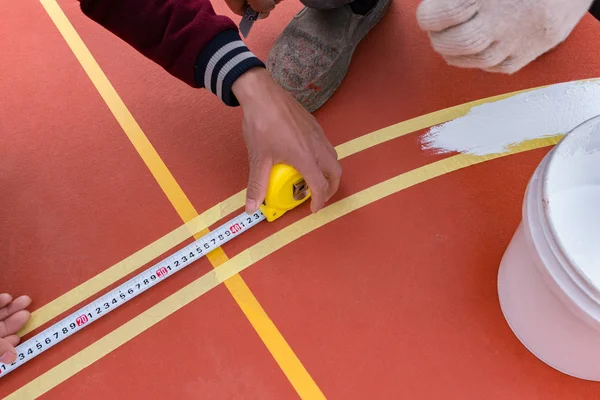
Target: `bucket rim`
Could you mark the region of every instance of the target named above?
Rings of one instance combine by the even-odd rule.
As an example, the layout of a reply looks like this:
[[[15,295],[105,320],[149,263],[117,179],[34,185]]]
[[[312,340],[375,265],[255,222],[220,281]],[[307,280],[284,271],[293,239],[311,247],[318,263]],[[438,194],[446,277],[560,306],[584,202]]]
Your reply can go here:
[[[591,300],[600,305],[600,285],[593,282],[590,278],[568,253],[554,223],[554,218],[551,214],[548,206],[551,197],[549,193],[550,177],[550,169],[558,151],[563,147],[567,146],[578,138],[578,134],[587,127],[594,125],[600,125],[600,114],[597,115],[582,122],[569,131],[550,152],[543,169],[540,174],[540,193],[543,206],[540,210],[543,214],[542,222],[547,239],[552,242],[552,250],[562,266],[566,271],[573,281]],[[596,133],[600,136],[600,130]]]

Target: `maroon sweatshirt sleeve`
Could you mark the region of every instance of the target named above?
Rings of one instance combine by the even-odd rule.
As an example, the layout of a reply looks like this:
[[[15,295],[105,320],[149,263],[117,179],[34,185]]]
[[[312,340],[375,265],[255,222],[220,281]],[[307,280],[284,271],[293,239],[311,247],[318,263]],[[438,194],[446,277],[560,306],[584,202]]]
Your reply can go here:
[[[235,106],[239,104],[231,91],[231,87],[237,78],[249,69],[255,67],[265,67],[263,63],[247,48],[240,38],[237,27],[233,21],[227,17],[216,15],[209,0],[79,0],[82,12],[91,19],[126,42],[142,54],[162,67],[172,75],[193,87],[207,89],[216,95],[227,105]]]

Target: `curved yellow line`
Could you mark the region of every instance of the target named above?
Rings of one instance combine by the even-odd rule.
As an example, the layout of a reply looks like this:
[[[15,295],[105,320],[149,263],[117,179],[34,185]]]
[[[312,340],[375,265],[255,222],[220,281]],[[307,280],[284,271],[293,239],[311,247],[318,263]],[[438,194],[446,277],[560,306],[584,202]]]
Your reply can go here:
[[[31,314],[31,318],[18,335],[24,336],[114,283],[198,233],[205,230],[223,218],[244,206],[246,190],[242,190],[207,210],[180,227],[168,233],[164,236],[123,260],[39,308]],[[407,120],[370,133],[336,146],[339,158],[342,159],[375,146],[411,133],[437,125],[465,115],[474,107],[486,103],[498,101],[518,94],[549,86],[548,85],[537,87],[490,97],[440,110]],[[592,81],[596,79],[586,79],[579,82]]]
[[[361,191],[326,207],[316,214],[312,214],[290,225],[240,253],[114,330],[63,362],[59,364],[9,395],[6,399],[26,399],[35,398],[42,395],[167,317],[178,310],[227,280],[290,243],[322,226],[374,202],[410,187],[461,169],[505,156],[554,145],[561,139],[562,135],[524,142],[503,153],[484,156],[478,156],[462,154],[444,159],[397,176]]]

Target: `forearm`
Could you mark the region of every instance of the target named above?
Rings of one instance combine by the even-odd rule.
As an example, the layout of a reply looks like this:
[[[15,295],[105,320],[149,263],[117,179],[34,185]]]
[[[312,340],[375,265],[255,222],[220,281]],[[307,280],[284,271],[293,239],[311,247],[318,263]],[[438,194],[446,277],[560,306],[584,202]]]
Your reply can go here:
[[[241,40],[235,23],[227,17],[216,15],[209,0],[79,0],[84,14],[126,42],[142,54],[162,67],[172,75],[193,87],[205,88],[218,95],[225,104],[233,106],[239,104],[231,91],[231,86],[239,76],[249,69],[257,66],[264,67],[263,63],[251,53]]]

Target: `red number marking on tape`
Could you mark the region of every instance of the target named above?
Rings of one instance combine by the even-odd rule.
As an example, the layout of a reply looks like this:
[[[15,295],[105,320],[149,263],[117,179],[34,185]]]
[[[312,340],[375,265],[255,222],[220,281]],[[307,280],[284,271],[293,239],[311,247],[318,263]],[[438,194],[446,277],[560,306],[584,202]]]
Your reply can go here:
[[[157,277],[161,278],[166,275],[168,274],[168,270],[164,267],[160,267],[156,272]]]
[[[79,316],[76,320],[77,325],[80,326],[88,322],[88,317],[85,315],[81,315],[83,316]]]

